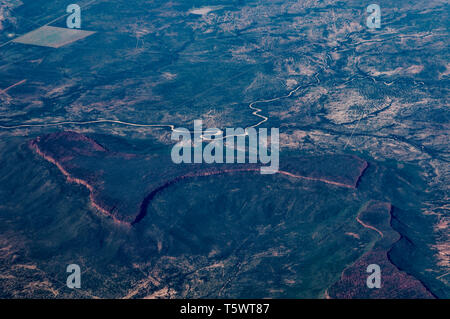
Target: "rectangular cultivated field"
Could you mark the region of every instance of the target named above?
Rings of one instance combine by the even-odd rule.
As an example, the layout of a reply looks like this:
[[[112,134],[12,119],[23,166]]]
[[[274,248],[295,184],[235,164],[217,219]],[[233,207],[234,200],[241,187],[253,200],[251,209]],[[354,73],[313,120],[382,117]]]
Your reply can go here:
[[[91,31],[87,31],[74,29],[63,28],[48,26],[44,26],[22,36],[18,38],[13,40],[13,42],[27,44],[49,47],[58,48],[71,43],[87,37],[95,33],[96,32]]]

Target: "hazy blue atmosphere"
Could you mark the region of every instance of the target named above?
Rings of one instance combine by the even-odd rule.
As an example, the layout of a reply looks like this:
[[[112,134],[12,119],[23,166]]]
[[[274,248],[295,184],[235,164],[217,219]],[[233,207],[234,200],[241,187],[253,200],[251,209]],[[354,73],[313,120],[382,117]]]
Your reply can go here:
[[[320,0],[181,1],[93,0],[78,1],[0,0],[0,298],[450,298],[449,184],[450,180],[449,43],[449,2],[444,0],[350,1]],[[194,120],[203,120],[203,128],[231,128],[279,130],[279,168],[274,174],[260,174],[263,162],[228,163],[174,163],[173,156],[176,128],[194,129]],[[372,289],[366,285],[367,265],[378,264],[381,270],[381,287]],[[67,287],[67,265],[78,265],[81,272],[81,288]],[[75,3],[80,9],[81,24],[69,17],[66,8]],[[373,2],[380,7],[379,27],[366,9]],[[203,137],[196,145],[205,147],[209,141]],[[270,140],[271,151],[278,144]]]

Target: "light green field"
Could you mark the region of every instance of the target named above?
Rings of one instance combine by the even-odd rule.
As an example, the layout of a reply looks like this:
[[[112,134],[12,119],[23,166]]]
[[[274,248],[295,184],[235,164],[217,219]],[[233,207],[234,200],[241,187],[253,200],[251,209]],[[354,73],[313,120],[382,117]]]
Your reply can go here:
[[[49,47],[58,48],[71,43],[87,37],[95,33],[96,32],[91,31],[87,31],[74,29],[63,28],[48,26],[43,26],[20,37],[14,40],[14,42],[18,43],[34,45]]]

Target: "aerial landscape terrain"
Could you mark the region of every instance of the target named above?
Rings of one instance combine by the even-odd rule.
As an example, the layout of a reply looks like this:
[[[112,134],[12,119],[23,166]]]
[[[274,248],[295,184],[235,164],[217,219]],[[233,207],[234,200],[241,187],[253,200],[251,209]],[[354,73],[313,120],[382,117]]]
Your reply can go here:
[[[450,127],[449,90],[450,79],[449,2],[445,0],[347,0],[171,0],[54,0],[0,0],[0,298],[150,298],[306,298],[311,299],[390,298],[450,299]],[[232,163],[225,162],[177,163],[173,160],[174,134],[184,128],[193,133],[195,119],[223,134],[226,128],[244,128],[246,141],[249,130],[279,129],[279,166],[275,172],[261,174],[266,163],[250,161],[253,150],[225,143],[225,149],[243,153],[247,161]],[[69,288],[67,266],[75,264],[81,269],[81,287]],[[378,265],[381,271],[381,287],[368,287],[368,265]],[[367,7],[375,2],[381,9],[380,27],[371,27]],[[75,3],[80,7],[81,26],[70,27],[68,6]],[[199,144],[207,147],[208,141],[202,134]],[[274,157],[274,140],[270,140],[271,152]]]

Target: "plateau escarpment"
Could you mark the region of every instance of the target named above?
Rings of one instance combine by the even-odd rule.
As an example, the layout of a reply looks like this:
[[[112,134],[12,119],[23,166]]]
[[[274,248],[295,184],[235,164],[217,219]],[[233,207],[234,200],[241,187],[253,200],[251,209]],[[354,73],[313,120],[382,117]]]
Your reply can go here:
[[[358,223],[378,236],[378,239],[370,250],[362,256],[354,263],[344,270],[339,281],[327,290],[327,296],[331,298],[341,298],[345,299],[385,298],[391,299],[396,298],[404,299],[409,298],[435,298],[421,282],[412,276],[398,269],[391,261],[389,257],[389,252],[394,243],[400,239],[400,234],[391,227],[391,203],[371,201],[365,205],[357,217]],[[368,266],[374,264],[379,265],[381,272],[381,288],[369,288],[366,283],[367,279],[370,274],[366,271]]]
[[[30,141],[29,145],[40,156],[56,166],[66,178],[68,182],[75,183],[85,186],[90,191],[90,199],[92,206],[103,214],[110,217],[117,223],[128,225],[136,224],[145,217],[149,203],[159,193],[174,184],[189,179],[224,174],[247,173],[259,173],[260,169],[258,164],[174,164],[171,160],[168,152],[157,152],[147,155],[112,152],[92,139],[82,134],[69,131],[63,131],[42,136]],[[294,157],[284,158],[281,162],[279,174],[293,178],[351,189],[355,189],[360,178],[367,166],[367,162],[355,156],[341,155],[333,155],[330,162],[330,156],[302,157]]]

